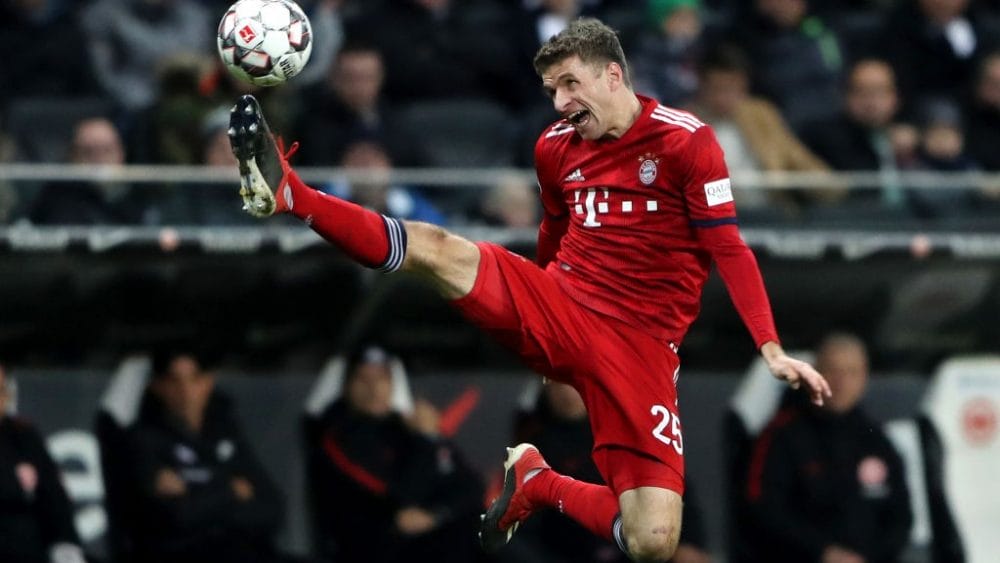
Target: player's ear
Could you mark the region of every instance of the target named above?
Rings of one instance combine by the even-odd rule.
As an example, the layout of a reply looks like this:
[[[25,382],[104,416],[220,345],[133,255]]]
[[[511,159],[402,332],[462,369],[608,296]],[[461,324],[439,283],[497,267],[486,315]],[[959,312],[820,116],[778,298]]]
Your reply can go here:
[[[623,68],[617,63],[613,62],[609,62],[605,69],[605,75],[608,81],[609,88],[613,91],[618,89],[623,83]]]

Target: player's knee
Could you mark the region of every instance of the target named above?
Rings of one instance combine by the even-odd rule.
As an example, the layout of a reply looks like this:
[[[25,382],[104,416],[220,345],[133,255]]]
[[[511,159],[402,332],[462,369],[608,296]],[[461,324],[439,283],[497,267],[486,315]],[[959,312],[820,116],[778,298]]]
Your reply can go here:
[[[671,525],[654,526],[643,528],[630,533],[627,529],[625,535],[630,557],[635,561],[643,563],[655,563],[666,562],[673,556],[678,544],[679,531],[673,529]]]

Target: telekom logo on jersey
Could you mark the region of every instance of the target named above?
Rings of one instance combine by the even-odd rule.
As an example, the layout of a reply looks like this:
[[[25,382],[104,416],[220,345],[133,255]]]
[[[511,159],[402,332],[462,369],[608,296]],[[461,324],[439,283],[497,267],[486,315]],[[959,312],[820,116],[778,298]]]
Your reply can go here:
[[[583,227],[599,227],[603,224],[597,219],[599,215],[606,214],[611,211],[610,192],[609,188],[588,188],[574,190],[574,210],[576,214],[584,216]],[[635,209],[634,202],[630,200],[622,200],[620,204],[620,212],[626,214],[632,213]],[[656,200],[645,200],[645,208],[647,212],[656,212],[660,206]]]

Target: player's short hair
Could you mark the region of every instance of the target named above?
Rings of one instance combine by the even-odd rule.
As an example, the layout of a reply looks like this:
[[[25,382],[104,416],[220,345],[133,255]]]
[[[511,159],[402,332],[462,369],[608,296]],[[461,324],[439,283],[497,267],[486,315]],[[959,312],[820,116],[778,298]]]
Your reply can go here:
[[[536,73],[540,76],[550,67],[573,56],[579,57],[582,62],[602,64],[613,62],[622,67],[625,84],[631,86],[627,63],[617,32],[602,22],[594,18],[579,18],[570,23],[568,27],[544,43],[536,54],[533,62]]]

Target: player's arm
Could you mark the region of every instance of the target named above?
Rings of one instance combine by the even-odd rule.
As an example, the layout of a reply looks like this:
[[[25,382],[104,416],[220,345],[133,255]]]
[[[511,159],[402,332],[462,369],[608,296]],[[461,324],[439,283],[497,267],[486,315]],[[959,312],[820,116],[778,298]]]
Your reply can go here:
[[[821,375],[807,363],[787,356],[780,344],[769,301],[755,256],[740,236],[729,177],[722,151],[709,127],[701,127],[692,134],[688,143],[685,161],[689,167],[684,181],[689,220],[701,246],[711,254],[734,305],[751,334],[757,347],[774,375],[798,389],[804,381],[814,403],[821,404],[824,396],[830,396],[829,387]]]
[[[535,163],[543,212],[543,217],[539,228],[536,258],[537,264],[543,268],[554,259],[559,248],[561,239],[566,233],[569,223],[569,215],[567,206],[557,182],[557,177],[553,170],[555,163],[552,159],[551,152],[545,150],[546,136],[543,134],[535,145]]]

